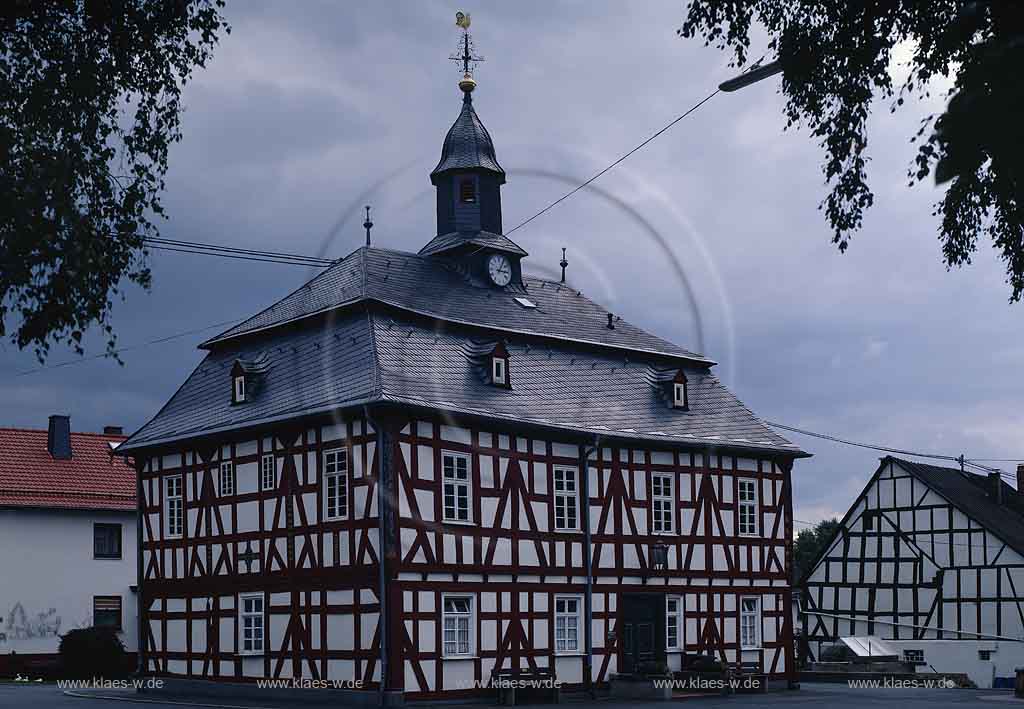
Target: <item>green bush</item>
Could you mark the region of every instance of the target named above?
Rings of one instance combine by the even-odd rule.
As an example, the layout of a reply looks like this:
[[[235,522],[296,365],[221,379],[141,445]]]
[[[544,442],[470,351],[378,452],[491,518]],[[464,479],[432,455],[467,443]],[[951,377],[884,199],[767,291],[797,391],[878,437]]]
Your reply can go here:
[[[71,679],[112,678],[127,677],[130,673],[130,659],[123,644],[112,628],[91,627],[72,630],[61,636],[59,648],[60,672],[63,677]]]
[[[845,662],[854,660],[854,655],[845,644],[839,643],[822,648],[818,661],[825,662]]]

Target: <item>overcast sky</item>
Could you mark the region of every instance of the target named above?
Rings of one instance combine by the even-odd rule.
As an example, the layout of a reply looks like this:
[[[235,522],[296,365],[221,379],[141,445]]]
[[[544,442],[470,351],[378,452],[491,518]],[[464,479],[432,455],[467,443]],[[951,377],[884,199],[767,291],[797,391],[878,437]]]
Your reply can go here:
[[[871,121],[869,177],[876,201],[846,254],[836,251],[818,205],[824,194],[820,149],[806,132],[784,129],[777,78],[732,94],[721,94],[595,184],[513,234],[530,255],[527,270],[555,274],[562,246],[567,247],[570,279],[589,296],[646,329],[718,360],[718,375],[762,418],[857,440],[943,454],[1001,458],[1024,456],[1022,305],[1009,305],[1001,264],[985,241],[969,269],[945,272],[931,212],[939,192],[926,186],[908,189],[906,173],[914,152],[908,141],[921,116],[940,105],[911,104],[895,117],[879,102]],[[428,179],[445,134],[460,109],[457,68],[447,60],[459,39],[450,3],[227,2],[232,30],[185,92],[184,140],[172,148],[163,237],[340,257],[363,243],[361,205],[373,204],[375,244],[415,251],[434,235],[433,191]],[[685,10],[675,2],[609,3],[589,1],[470,4],[474,38],[482,56],[474,102],[509,175],[503,194],[505,227],[514,226],[654,132],[732,75],[725,54],[675,35]],[[202,357],[197,344],[217,329],[125,352],[125,367],[103,360],[19,375],[37,365],[6,341],[0,351],[0,426],[45,427],[48,413],[70,413],[75,431],[119,424],[133,431],[157,411]],[[123,347],[253,314],[310,277],[306,268],[156,252],[151,293],[130,289],[114,320]],[[879,453],[786,434],[816,456],[794,466],[795,518],[812,521],[844,512],[877,465]],[[682,279],[695,291],[700,329]],[[69,352],[55,349],[50,364],[74,358]],[[102,352],[101,340],[93,338],[90,353]]]

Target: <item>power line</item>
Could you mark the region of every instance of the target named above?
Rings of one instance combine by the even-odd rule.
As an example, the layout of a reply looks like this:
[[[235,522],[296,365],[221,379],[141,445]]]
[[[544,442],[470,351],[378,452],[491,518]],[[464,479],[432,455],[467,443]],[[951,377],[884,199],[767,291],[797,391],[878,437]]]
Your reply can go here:
[[[643,141],[582,183],[543,208],[505,233],[505,237],[537,218],[586,187],[622,162],[657,138],[703,105],[721,91],[717,89],[711,93]]]
[[[176,240],[159,237],[144,237],[143,241],[152,249],[184,253],[189,253],[247,260],[296,265],[327,266],[334,264],[334,260],[292,253],[267,251],[239,248],[207,243]],[[505,233],[506,236],[524,226],[574,195],[649,144],[705,104],[721,90],[716,89],[684,112],[579,185],[555,200]]]
[[[963,456],[952,456],[899,449],[867,443],[852,441],[830,435],[790,426],[776,422],[764,421],[770,426],[833,442],[884,452],[894,453],[916,457],[949,461],[984,471],[988,473],[999,473],[1001,477],[1010,482],[1016,483],[1016,476],[1000,469],[978,464],[978,460],[986,460],[990,461],[995,459],[968,459]],[[1002,459],[1011,462],[1016,462],[1016,459]]]
[[[109,352],[42,366],[32,369],[18,372],[16,376],[26,376],[46,370],[60,368],[75,365],[94,360],[108,358],[120,353],[158,344],[215,328],[222,327],[239,322],[247,318],[237,318],[230,320],[216,323],[202,327],[165,336],[144,342],[116,349]]]
[[[143,241],[148,248],[160,250],[206,255],[245,260],[319,267],[325,267],[335,264],[335,260],[292,253],[251,249],[208,243],[168,239],[157,237],[144,237]]]
[[[773,427],[825,440],[868,449],[917,457],[960,462],[960,457],[919,452],[882,446],[878,445],[852,441],[834,436],[811,431],[771,421],[764,422]]]

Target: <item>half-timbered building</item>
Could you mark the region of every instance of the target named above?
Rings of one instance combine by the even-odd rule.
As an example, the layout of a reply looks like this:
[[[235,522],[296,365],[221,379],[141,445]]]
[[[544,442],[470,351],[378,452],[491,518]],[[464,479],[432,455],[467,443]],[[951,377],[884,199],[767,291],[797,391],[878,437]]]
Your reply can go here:
[[[844,518],[835,536],[823,549],[802,583],[806,633],[814,653],[844,637],[875,636],[899,650],[908,663],[942,672],[966,672],[980,687],[992,687],[1001,678],[1012,678],[1015,668],[1024,664],[1024,497],[995,473],[985,476],[886,456]]]
[[[660,661],[679,669],[684,652],[705,652],[784,681],[794,674],[789,576],[791,543],[791,465],[804,453],[763,424],[715,377],[712,360],[643,331],[593,302],[568,283],[526,276],[527,253],[502,233],[501,190],[506,177],[471,99],[475,82],[466,74],[461,112],[445,138],[440,161],[429,177],[436,189],[437,232],[417,254],[368,246],[353,252],[287,297],[202,345],[207,355],[160,412],[121,447],[137,459],[144,531],[142,559],[142,645],[148,673],[229,682],[296,677],[348,681],[367,691],[382,687],[415,698],[474,693],[502,668],[549,669],[566,685],[608,682],[610,675]]]

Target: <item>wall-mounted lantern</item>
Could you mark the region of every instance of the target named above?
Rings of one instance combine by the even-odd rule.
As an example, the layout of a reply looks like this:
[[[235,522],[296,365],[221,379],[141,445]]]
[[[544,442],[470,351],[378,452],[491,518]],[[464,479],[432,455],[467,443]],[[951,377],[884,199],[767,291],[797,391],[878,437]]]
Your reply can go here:
[[[656,571],[663,571],[667,569],[668,555],[668,546],[660,541],[651,545],[650,550],[651,568]]]

